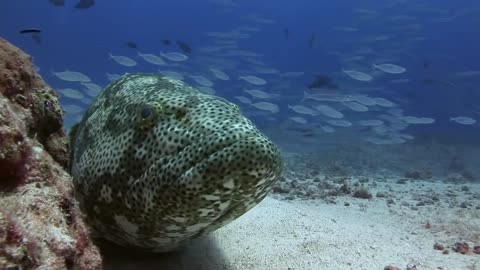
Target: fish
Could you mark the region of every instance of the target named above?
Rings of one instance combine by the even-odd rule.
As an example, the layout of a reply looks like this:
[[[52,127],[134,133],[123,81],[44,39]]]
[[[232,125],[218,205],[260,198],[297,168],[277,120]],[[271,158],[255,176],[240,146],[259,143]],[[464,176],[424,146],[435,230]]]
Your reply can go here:
[[[138,49],[138,46],[136,42],[130,41],[125,44],[128,48],[134,49]]]
[[[185,42],[177,40],[176,43],[179,48],[184,52],[190,54],[192,51],[191,47]]]
[[[435,119],[427,117],[423,117],[407,116],[403,116],[398,118],[409,124],[431,124],[435,122]]]
[[[188,56],[185,55],[180,53],[174,52],[169,52],[167,53],[161,53],[161,57],[162,55],[165,59],[166,58],[171,61],[175,61],[177,62],[184,61],[188,59]]]
[[[88,9],[94,6],[95,4],[95,0],[81,0],[76,4],[75,4],[74,8],[79,9]]]
[[[302,105],[296,105],[290,106],[292,105],[287,105],[289,109],[290,109],[297,113],[302,114],[310,115],[315,116],[313,115],[318,115],[318,113],[310,108],[307,107]]]
[[[375,99],[372,98],[368,96],[364,95],[352,95],[351,97],[353,100],[366,106],[372,106],[377,104],[375,100]]]
[[[372,80],[373,78],[372,76],[366,73],[358,71],[352,70],[346,70],[342,69],[342,73],[343,72],[351,78],[359,81],[363,81],[367,82]]]
[[[223,71],[217,68],[210,68],[210,70],[216,78],[221,79],[219,80],[223,80],[225,81],[230,79],[230,77]]]
[[[308,122],[307,120],[301,117],[295,116],[291,117],[289,117],[289,119],[297,123],[303,124],[307,124]]]
[[[243,96],[236,96],[234,97],[242,103],[247,104],[252,104],[252,100],[247,97]]]
[[[195,87],[202,92],[210,95],[214,95],[216,91],[213,88],[205,86],[197,86],[199,87]]]
[[[85,110],[84,108],[77,105],[71,104],[66,104],[68,105],[63,105],[62,107],[65,111],[66,113],[71,114],[78,114],[84,111]]]
[[[278,113],[279,111],[279,106],[275,104],[268,102],[255,102],[257,103],[252,103],[251,105],[256,108],[262,110],[270,111],[272,113]]]
[[[394,64],[386,63],[385,64],[381,64],[379,65],[373,64],[373,69],[377,69],[382,71],[386,73],[395,74],[401,74],[407,71],[406,68]]]
[[[376,97],[372,99],[375,101],[375,104],[383,107],[394,107],[395,105],[394,103],[384,98],[379,97]]]
[[[53,4],[55,6],[60,7],[65,5],[65,0],[49,0],[49,2]]]
[[[341,112],[327,105],[317,105],[313,107],[324,115],[331,118],[342,118],[345,116]]]
[[[210,87],[212,87],[214,85],[213,82],[202,76],[198,75],[193,75],[189,77],[191,78],[197,83],[203,86]]]
[[[361,120],[357,121],[358,124],[362,126],[369,126],[367,127],[374,126],[378,126],[383,125],[384,122],[380,120],[374,119],[370,120]]]
[[[263,79],[256,76],[250,75],[246,76],[239,76],[239,79],[242,80],[243,80],[251,84],[259,86],[264,85],[267,83],[266,80]]]
[[[260,99],[267,99],[272,98],[272,95],[264,91],[255,89],[251,89],[253,90],[245,90],[243,91],[254,97]]]
[[[137,64],[137,62],[130,58],[125,56],[119,56],[121,55],[116,56],[111,54],[112,53],[108,53],[109,57],[109,59],[112,59],[117,63],[121,65],[129,67],[136,66]]]
[[[171,41],[167,39],[163,39],[165,40],[162,40],[162,43],[165,45],[170,45],[171,43]]]
[[[113,81],[118,79],[122,76],[118,74],[113,74],[107,73],[105,74],[107,78],[109,81]]]
[[[365,112],[369,111],[368,107],[360,103],[353,101],[349,102],[347,102],[341,103],[350,109],[357,112]]]
[[[313,81],[308,85],[308,88],[312,90],[325,87],[329,89],[337,89],[338,87],[336,83],[328,76],[327,75],[319,74],[320,75],[315,75],[315,77]]]
[[[91,97],[95,97],[102,91],[102,87],[97,84],[90,82],[84,83],[86,82],[81,82],[82,85],[87,88],[86,93],[88,95]]]
[[[73,99],[80,99],[84,98],[84,94],[77,90],[70,88],[65,88],[63,89],[58,89],[58,93],[59,92],[64,96]]]
[[[315,44],[316,38],[317,37],[313,34],[309,37],[308,42],[308,46],[309,48],[313,48]]]
[[[344,120],[333,119],[325,121],[331,125],[341,127],[348,127],[352,126],[352,123],[348,121]]]
[[[286,40],[287,38],[287,41],[290,37],[290,32],[288,28],[284,28],[286,29],[283,29],[283,32]]]
[[[177,72],[173,71],[166,71],[166,70],[164,71],[160,70],[158,71],[159,73],[176,80],[180,80],[180,81],[184,80],[184,75],[181,74]]]
[[[82,210],[88,220],[96,220],[90,224],[98,235],[118,245],[156,252],[168,252],[180,249],[193,240],[225,225],[242,215],[264,199],[281,174],[283,161],[279,148],[257,129],[253,123],[241,113],[238,106],[222,98],[204,94],[180,81],[173,81],[159,74],[127,74],[109,85],[90,105],[78,127],[71,137],[70,170],[77,199]]]
[[[53,76],[55,76],[60,79],[65,81],[76,82],[89,82],[91,81],[89,77],[81,72],[67,70],[63,72],[55,72],[53,71],[51,72]]]
[[[355,100],[351,97],[352,96],[337,94],[329,94],[317,93],[311,94],[306,91],[304,91],[304,93],[303,97],[301,101],[309,100],[323,101],[342,102],[347,102]]]
[[[455,122],[459,124],[468,125],[472,125],[476,123],[477,121],[474,119],[470,117],[460,116],[456,116],[458,117],[452,117],[449,119],[450,121]]]
[[[21,34],[27,34],[36,33],[40,33],[43,31],[40,29],[34,28],[31,28],[27,29],[23,29],[18,32]]]
[[[333,127],[326,125],[320,127],[323,131],[327,133],[331,133],[335,132],[335,129]]]
[[[141,52],[137,51],[137,56],[140,57],[147,62],[156,65],[165,65],[166,63],[162,58],[153,54],[142,54]]]

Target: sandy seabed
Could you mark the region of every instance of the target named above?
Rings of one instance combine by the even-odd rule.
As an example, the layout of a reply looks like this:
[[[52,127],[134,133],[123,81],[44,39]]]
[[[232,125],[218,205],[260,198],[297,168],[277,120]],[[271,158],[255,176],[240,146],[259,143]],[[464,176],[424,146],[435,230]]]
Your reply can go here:
[[[390,263],[406,270],[407,264],[415,264],[417,270],[426,269],[464,270],[480,268],[480,256],[472,253],[464,255],[452,251],[450,247],[457,241],[480,236],[480,210],[474,207],[465,209],[453,208],[446,202],[420,208],[408,207],[408,203],[398,203],[388,206],[384,198],[360,199],[347,196],[338,198],[334,204],[319,200],[280,200],[269,196],[253,209],[228,225],[216,231],[206,238],[197,241],[182,251],[168,254],[125,254],[114,252],[105,255],[105,269],[157,269],[178,270],[223,269],[227,270],[264,269],[300,270],[363,269],[367,270],[382,269]],[[480,192],[480,184],[467,184],[470,195],[465,195],[461,188],[450,184],[427,182],[396,186],[397,197],[406,202],[424,192],[449,193],[456,193],[456,199],[471,199],[471,195]],[[432,247],[437,242],[444,243],[450,251],[448,255]],[[377,192],[382,190],[392,185],[377,186]],[[424,227],[427,222],[431,224],[431,228]]]

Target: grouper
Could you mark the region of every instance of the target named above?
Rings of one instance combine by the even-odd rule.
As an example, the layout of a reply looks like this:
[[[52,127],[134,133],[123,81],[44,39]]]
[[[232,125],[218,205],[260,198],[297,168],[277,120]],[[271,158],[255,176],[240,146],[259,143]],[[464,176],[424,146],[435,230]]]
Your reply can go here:
[[[76,195],[88,222],[96,235],[123,246],[145,249],[154,252],[168,252],[182,247],[191,241],[223,226],[245,213],[265,197],[282,171],[282,161],[279,149],[244,116],[237,106],[220,97],[205,94],[180,81],[156,74],[128,74],[113,82],[100,93],[87,110],[72,139],[71,154],[71,169]]]

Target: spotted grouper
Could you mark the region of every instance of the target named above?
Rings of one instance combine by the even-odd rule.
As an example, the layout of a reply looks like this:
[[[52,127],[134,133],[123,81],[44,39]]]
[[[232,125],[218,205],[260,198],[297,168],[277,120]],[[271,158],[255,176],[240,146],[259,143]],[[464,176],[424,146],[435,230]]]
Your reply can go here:
[[[80,123],[72,142],[71,172],[74,180],[75,191],[83,211],[96,234],[119,245],[141,248],[156,252],[166,252],[180,248],[192,240],[219,228],[245,213],[263,199],[281,173],[282,163],[279,149],[256,128],[252,122],[242,115],[237,106],[219,97],[204,94],[180,81],[155,74],[128,74],[111,83],[94,101]]]

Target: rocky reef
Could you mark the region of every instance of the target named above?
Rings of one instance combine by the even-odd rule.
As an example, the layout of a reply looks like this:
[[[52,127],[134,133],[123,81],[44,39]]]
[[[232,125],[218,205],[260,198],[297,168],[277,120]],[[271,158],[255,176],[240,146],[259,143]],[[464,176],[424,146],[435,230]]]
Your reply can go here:
[[[99,251],[89,236],[87,228],[82,220],[78,204],[73,196],[73,186],[71,178],[65,170],[68,164],[68,153],[65,134],[62,125],[62,111],[56,94],[35,71],[30,57],[3,39],[0,39],[0,269],[101,269],[101,259]]]

